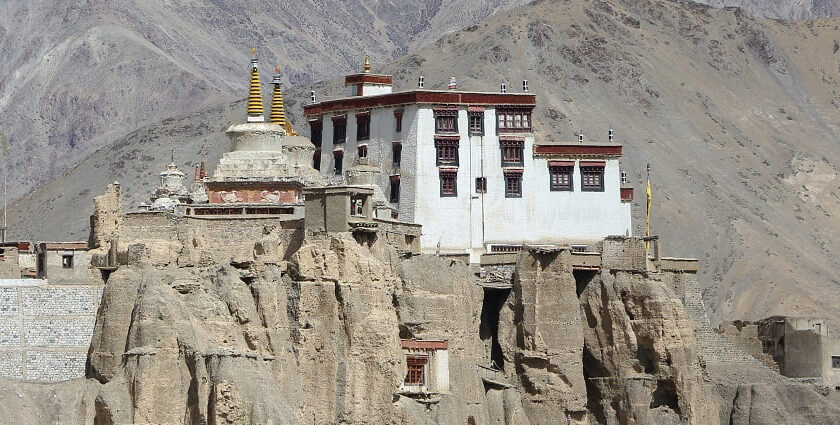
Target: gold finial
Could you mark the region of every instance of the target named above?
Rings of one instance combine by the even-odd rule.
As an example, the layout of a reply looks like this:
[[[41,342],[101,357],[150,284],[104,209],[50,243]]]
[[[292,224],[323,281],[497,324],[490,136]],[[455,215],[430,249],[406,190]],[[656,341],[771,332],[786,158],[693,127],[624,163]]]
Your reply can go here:
[[[364,68],[364,72],[366,73],[370,73],[371,71],[371,67],[368,54],[366,54],[365,57]]]
[[[255,57],[256,57],[256,48],[254,47],[252,47],[251,52],[252,56]]]
[[[249,91],[247,106],[247,122],[264,122],[264,112],[261,91],[261,86],[260,82],[256,56],[256,48],[252,48],[252,53],[254,57],[251,61],[251,71]]]
[[[288,127],[289,123],[286,121],[282,91],[281,68],[278,64],[275,68],[275,74],[272,82],[273,86],[272,101],[269,119],[269,122],[273,124],[277,124],[284,127]],[[288,134],[290,134],[289,128],[286,129]]]

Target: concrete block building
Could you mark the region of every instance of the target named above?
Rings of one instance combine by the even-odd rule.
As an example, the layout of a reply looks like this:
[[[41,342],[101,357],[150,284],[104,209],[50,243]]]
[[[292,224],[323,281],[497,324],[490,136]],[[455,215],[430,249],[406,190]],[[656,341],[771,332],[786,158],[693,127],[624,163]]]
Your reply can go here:
[[[610,130],[609,139],[603,143],[585,142],[582,137],[566,143],[543,142],[534,134],[532,112],[536,104],[536,96],[530,93],[459,92],[453,80],[448,91],[424,90],[422,76],[416,90],[392,92],[392,76],[371,73],[367,64],[364,72],[345,77],[346,97],[309,104],[304,109],[316,149],[313,166],[331,183],[345,183],[347,170],[362,161],[380,167],[379,183],[396,218],[423,224],[422,248],[427,253],[468,254],[474,264],[486,253],[518,251],[525,244],[590,243],[611,235],[630,235],[632,188],[623,187],[619,160],[623,147],[614,141]]]

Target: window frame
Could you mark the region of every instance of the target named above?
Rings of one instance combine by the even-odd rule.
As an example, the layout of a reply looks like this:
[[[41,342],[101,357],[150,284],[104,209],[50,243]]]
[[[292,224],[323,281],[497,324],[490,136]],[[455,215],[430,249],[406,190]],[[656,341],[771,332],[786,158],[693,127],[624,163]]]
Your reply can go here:
[[[74,254],[62,254],[62,269],[73,269],[74,267]]]
[[[363,113],[356,114],[356,141],[370,140],[370,127],[371,121],[370,112],[365,112]]]
[[[469,136],[484,136],[484,113],[477,111],[469,111],[468,114],[468,120]],[[474,125],[477,119],[478,126],[477,127]]]
[[[357,154],[358,158],[367,158],[368,156],[368,145],[366,144],[361,144],[357,146]]]
[[[435,134],[453,134],[458,133],[458,110],[455,108],[439,108],[434,110],[435,130]],[[443,123],[451,123],[451,126],[444,126]]]
[[[399,203],[400,199],[400,175],[393,175],[389,177],[390,188],[389,189],[389,203]]]
[[[346,131],[347,123],[346,114],[341,116],[335,117],[332,118],[333,124],[333,135],[332,139],[333,145],[345,144],[347,139],[346,135]],[[341,131],[337,130],[341,129]]]
[[[442,169],[439,171],[440,189],[440,197],[457,197],[458,190],[457,189],[457,169]],[[447,182],[451,182],[451,188],[449,188]]]
[[[400,133],[402,132],[402,123],[404,111],[401,109],[394,111],[395,123],[395,132]]]
[[[436,137],[435,140],[436,166],[459,166],[459,148],[460,140],[457,136],[452,138],[440,137]]]
[[[394,167],[400,167],[401,161],[402,142],[392,142],[392,163]]]
[[[487,178],[485,177],[476,177],[475,180],[475,193],[486,194],[487,192]]]
[[[421,387],[426,385],[426,367],[429,363],[429,355],[424,355],[408,354],[406,357],[407,372],[402,385],[413,387]]]
[[[497,132],[502,133],[519,133],[524,132],[526,133],[533,132],[532,123],[532,109],[514,108],[501,108],[496,110],[497,120],[496,118]]]
[[[605,172],[605,166],[601,165],[580,165],[581,181],[581,192],[604,192],[605,190],[604,178]],[[589,181],[592,175],[597,175],[599,179],[599,184],[596,186]]]
[[[504,172],[505,188],[505,198],[522,198],[522,180],[523,172],[520,170],[510,170]],[[515,187],[515,191],[513,190]]]
[[[574,191],[574,166],[572,162],[572,165],[553,165],[549,164],[549,181],[550,191],[564,191],[569,192]],[[565,184],[557,184],[555,180],[555,176],[566,175],[568,182]]]
[[[312,143],[314,144],[316,148],[320,148],[322,146],[323,132],[323,123],[320,119],[309,121],[310,127],[310,134]]]
[[[837,369],[840,368],[840,355],[831,355],[831,366],[833,369]]]
[[[343,175],[343,164],[344,150],[337,150],[333,152],[334,162],[333,167],[333,171],[335,175]]]
[[[524,140],[499,139],[501,150],[501,161],[502,167],[511,166],[524,166]]]

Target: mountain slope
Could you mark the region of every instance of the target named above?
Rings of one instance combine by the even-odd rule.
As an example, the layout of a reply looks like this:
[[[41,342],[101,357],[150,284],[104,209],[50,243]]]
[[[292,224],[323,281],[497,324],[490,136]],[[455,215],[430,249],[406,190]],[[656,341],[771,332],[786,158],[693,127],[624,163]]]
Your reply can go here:
[[[418,75],[424,74],[428,87],[444,88],[448,75],[456,75],[460,88],[492,90],[503,80],[513,89],[526,77],[539,102],[534,116],[539,138],[572,140],[579,129],[590,138],[606,139],[607,128],[614,128],[625,149],[624,166],[636,188],[636,230],[642,231],[644,167],[651,163],[654,196],[653,230],[662,237],[666,255],[696,256],[701,259],[706,300],[714,319],[762,317],[772,313],[827,317],[840,326],[840,309],[833,300],[840,299],[840,225],[840,180],[836,164],[840,163],[840,20],[787,23],[752,19],[736,9],[720,10],[678,0],[542,1],[495,16],[480,25],[452,34],[377,71],[393,72],[399,88],[412,87]],[[123,183],[131,206],[145,199],[157,183],[157,176],[174,147],[176,160],[185,168],[204,156],[212,163],[228,146],[222,131],[229,123],[242,121],[244,106],[241,102],[163,121],[137,131],[97,152],[74,170],[14,205],[12,235],[41,238],[84,237],[91,196],[115,179]],[[299,117],[300,101],[307,99],[308,86],[289,91],[293,118]],[[338,81],[315,85],[320,98],[337,93]]]
[[[332,77],[359,67],[366,51],[377,61],[390,60],[411,48],[433,41],[442,34],[472,24],[501,9],[521,4],[528,0],[419,0],[343,1],[337,0],[292,2],[227,0],[207,2],[153,0],[133,2],[39,0],[28,2],[0,2],[0,133],[9,139],[11,147],[8,163],[10,196],[14,198],[57,176],[103,145],[147,123],[206,106],[235,100],[247,83],[241,72],[246,68],[251,47],[257,47],[267,71],[282,63],[287,82],[298,83]]]
[[[840,0],[693,0],[701,3],[716,7],[739,7],[751,15],[774,19],[795,20],[834,17],[840,17]]]

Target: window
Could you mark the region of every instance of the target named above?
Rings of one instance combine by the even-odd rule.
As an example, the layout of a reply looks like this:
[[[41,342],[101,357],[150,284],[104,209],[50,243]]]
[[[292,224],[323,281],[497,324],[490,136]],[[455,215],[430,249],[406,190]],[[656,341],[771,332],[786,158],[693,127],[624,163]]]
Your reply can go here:
[[[500,139],[500,143],[502,151],[502,166],[523,166],[523,150],[524,140],[510,140]]]
[[[368,146],[366,145],[359,145],[358,148],[358,157],[361,158],[366,158],[368,153]]]
[[[408,371],[404,381],[404,385],[410,385],[421,386],[425,384],[425,366],[428,361],[428,356],[414,355],[408,355],[406,358]]]
[[[574,162],[559,162],[555,163],[549,162],[550,180],[550,191],[573,191],[572,178],[574,167]]]
[[[63,255],[62,256],[62,268],[65,269],[72,269],[73,267],[73,254],[65,254]]]
[[[497,127],[500,132],[531,132],[531,110],[508,110],[502,109],[497,111]]]
[[[508,171],[504,173],[505,179],[505,198],[518,198],[522,195],[521,191],[521,187],[522,171]]]
[[[487,191],[487,181],[485,177],[477,177],[475,180],[475,192],[478,193],[486,193]]]
[[[310,121],[310,126],[311,140],[313,144],[317,147],[321,147],[322,143],[322,121],[318,120],[319,121]]]
[[[402,144],[398,142],[396,142],[392,144],[392,158],[393,166],[396,167],[400,167],[401,157]]]
[[[321,149],[316,149],[313,155],[313,168],[320,171],[321,159]]]
[[[343,115],[338,117],[333,117],[333,144],[341,144],[345,143],[346,139],[346,116]]]
[[[472,136],[483,136],[484,132],[483,127],[483,112],[469,112],[469,134]]]
[[[403,110],[395,110],[394,113],[396,127],[395,130],[397,132],[401,132],[402,130],[402,126]]]
[[[840,356],[831,356],[831,364],[832,368],[840,368]]]
[[[362,196],[351,196],[350,201],[350,216],[363,216],[363,212],[364,200]]]
[[[458,131],[457,126],[457,116],[458,112],[457,109],[437,109],[434,111],[435,117],[435,133],[455,133]]]
[[[604,175],[604,165],[590,166],[584,164],[586,163],[581,163],[581,191],[588,191],[599,192],[604,191],[603,179]]]
[[[335,151],[334,154],[334,171],[336,175],[341,175],[343,171],[343,151]]]
[[[370,136],[370,113],[364,113],[356,115],[357,125],[356,140],[368,140]]]
[[[440,170],[440,191],[441,197],[453,197],[457,196],[457,187],[456,183],[457,171],[448,169],[446,170]]]
[[[389,199],[391,203],[398,203],[400,196],[400,175],[394,175],[390,177],[390,195]]]
[[[435,143],[437,154],[437,166],[446,165],[458,165],[458,150],[459,140],[456,138],[436,138]]]

